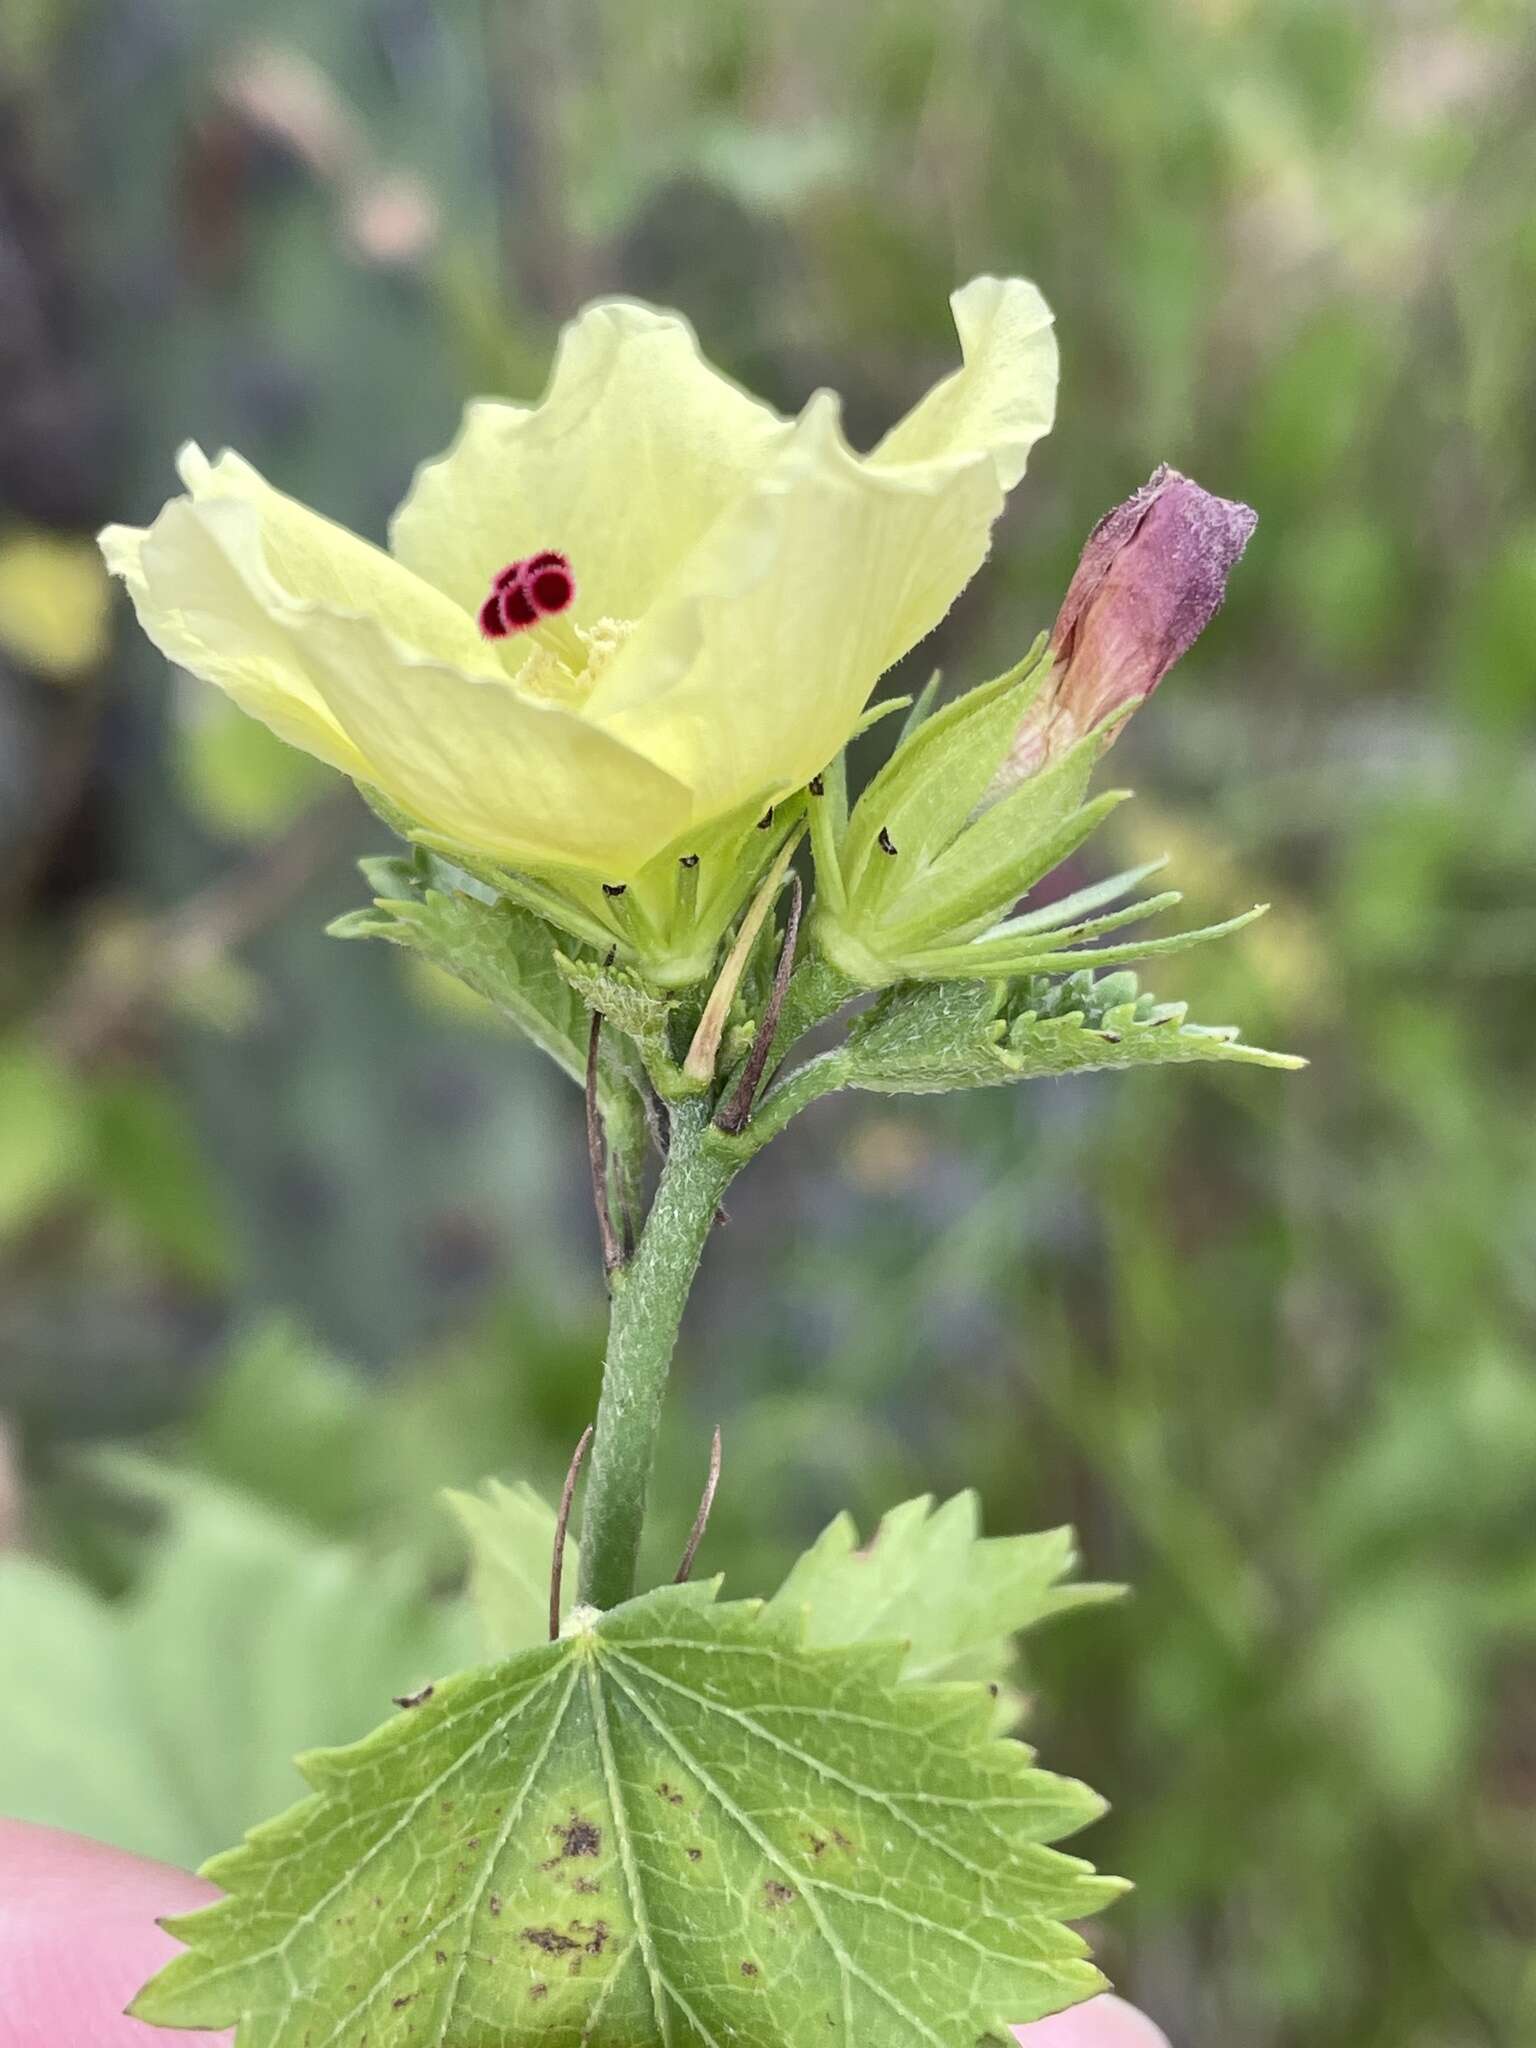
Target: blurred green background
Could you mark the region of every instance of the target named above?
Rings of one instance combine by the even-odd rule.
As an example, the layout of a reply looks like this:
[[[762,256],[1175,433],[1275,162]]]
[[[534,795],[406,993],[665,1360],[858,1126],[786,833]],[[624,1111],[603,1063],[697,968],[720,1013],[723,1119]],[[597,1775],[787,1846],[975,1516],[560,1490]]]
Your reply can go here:
[[[1057,308],[1064,369],[1060,419],[936,654],[955,682],[992,674],[1048,622],[1088,524],[1164,458],[1262,513],[1226,612],[1121,744],[1115,774],[1142,790],[1102,859],[1168,852],[1198,915],[1273,898],[1269,920],[1154,985],[1313,1063],[1299,1079],[1214,1067],[911,1104],[824,1104],[739,1187],[686,1330],[655,1513],[658,1566],[681,1542],[716,1417],[726,1426],[726,1479],[704,1562],[763,1592],[831,1512],[975,1484],[995,1531],[1076,1522],[1093,1576],[1131,1582],[1134,1599],[1062,1621],[1032,1651],[1037,1739],[1115,1803],[1088,1847],[1139,1887],[1100,1930],[1106,1967],[1187,2048],[1456,2048],[1536,2040],[1536,1122],[1536,748],[1536,23],[1527,0],[665,0],[3,0],[0,50],[0,1807],[193,1861],[296,1791],[286,1753],[368,1727],[400,1686],[469,1654],[440,1487],[496,1470],[551,1488],[593,1404],[603,1316],[574,1090],[391,948],[336,947],[321,926],[364,895],[351,863],[386,837],[346,790],[166,668],[108,601],[85,536],[158,507],[181,438],[236,445],[287,489],[372,534],[472,390],[537,394],[557,322],[590,294],[620,288],[686,309],[715,359],[786,408],[829,381],[867,440],[952,360],[946,291],[981,268],[1033,275]]]

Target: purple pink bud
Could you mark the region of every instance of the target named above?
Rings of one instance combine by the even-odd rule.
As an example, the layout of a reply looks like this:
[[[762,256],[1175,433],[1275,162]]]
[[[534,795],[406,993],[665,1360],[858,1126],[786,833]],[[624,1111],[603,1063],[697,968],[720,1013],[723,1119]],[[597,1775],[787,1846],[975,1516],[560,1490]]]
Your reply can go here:
[[[1102,518],[1086,542],[1051,635],[1052,673],[1019,728],[995,788],[998,793],[1031,775],[1086,733],[1144,701],[1204,629],[1223,602],[1227,580],[1257,524],[1257,515],[1245,505],[1216,496],[1164,464],[1140,491]]]

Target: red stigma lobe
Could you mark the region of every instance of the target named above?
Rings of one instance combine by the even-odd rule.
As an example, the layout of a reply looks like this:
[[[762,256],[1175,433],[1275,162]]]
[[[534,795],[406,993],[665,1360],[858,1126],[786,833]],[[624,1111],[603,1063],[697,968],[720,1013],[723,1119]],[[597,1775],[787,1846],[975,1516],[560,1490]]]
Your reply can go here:
[[[490,593],[479,610],[479,626],[484,637],[498,639],[533,626],[542,618],[564,612],[574,600],[576,584],[568,557],[556,550],[545,550],[507,565],[494,576]]]
[[[563,569],[547,569],[531,579],[531,595],[541,614],[558,613],[568,607],[574,595],[574,588],[571,578]]]

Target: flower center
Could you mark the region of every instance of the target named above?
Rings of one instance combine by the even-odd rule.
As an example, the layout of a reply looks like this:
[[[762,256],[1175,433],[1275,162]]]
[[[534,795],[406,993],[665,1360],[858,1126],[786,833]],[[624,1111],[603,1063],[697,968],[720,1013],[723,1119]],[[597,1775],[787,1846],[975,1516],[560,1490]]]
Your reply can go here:
[[[545,550],[509,564],[495,575],[490,593],[480,608],[479,621],[481,631],[489,639],[499,639],[536,627],[542,620],[551,619],[566,611],[574,601],[576,586],[569,558],[559,551]]]
[[[604,617],[585,627],[568,615],[577,590],[570,559],[559,551],[545,550],[513,562],[497,573],[478,614],[481,633],[492,642],[525,639],[523,657],[515,669],[517,684],[534,694],[574,706],[584,703],[600,676],[616,656],[633,627],[629,621]]]

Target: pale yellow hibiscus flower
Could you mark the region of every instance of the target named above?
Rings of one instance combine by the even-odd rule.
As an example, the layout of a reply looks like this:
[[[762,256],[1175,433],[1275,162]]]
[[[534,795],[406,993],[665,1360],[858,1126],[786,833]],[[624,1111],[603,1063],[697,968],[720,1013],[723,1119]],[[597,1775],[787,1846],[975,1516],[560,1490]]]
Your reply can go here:
[[[148,528],[108,527],[101,544],[149,636],[170,660],[219,687],[283,738],[340,769],[430,832],[525,873],[616,885],[634,880],[661,856],[679,859],[703,833],[779,802],[823,769],[850,737],[881,675],[937,624],[984,559],[995,520],[1053,414],[1057,361],[1048,308],[1032,284],[980,277],[952,298],[964,360],[866,457],[848,447],[834,395],[820,392],[789,422],[708,367],[683,319],[624,301],[593,304],[563,332],[548,393],[539,404],[471,403],[453,449],[420,471],[382,551],[275,490],[238,456],[181,452],[185,487]],[[479,618],[499,571],[551,549],[571,565],[575,599],[557,614],[492,639]]]

